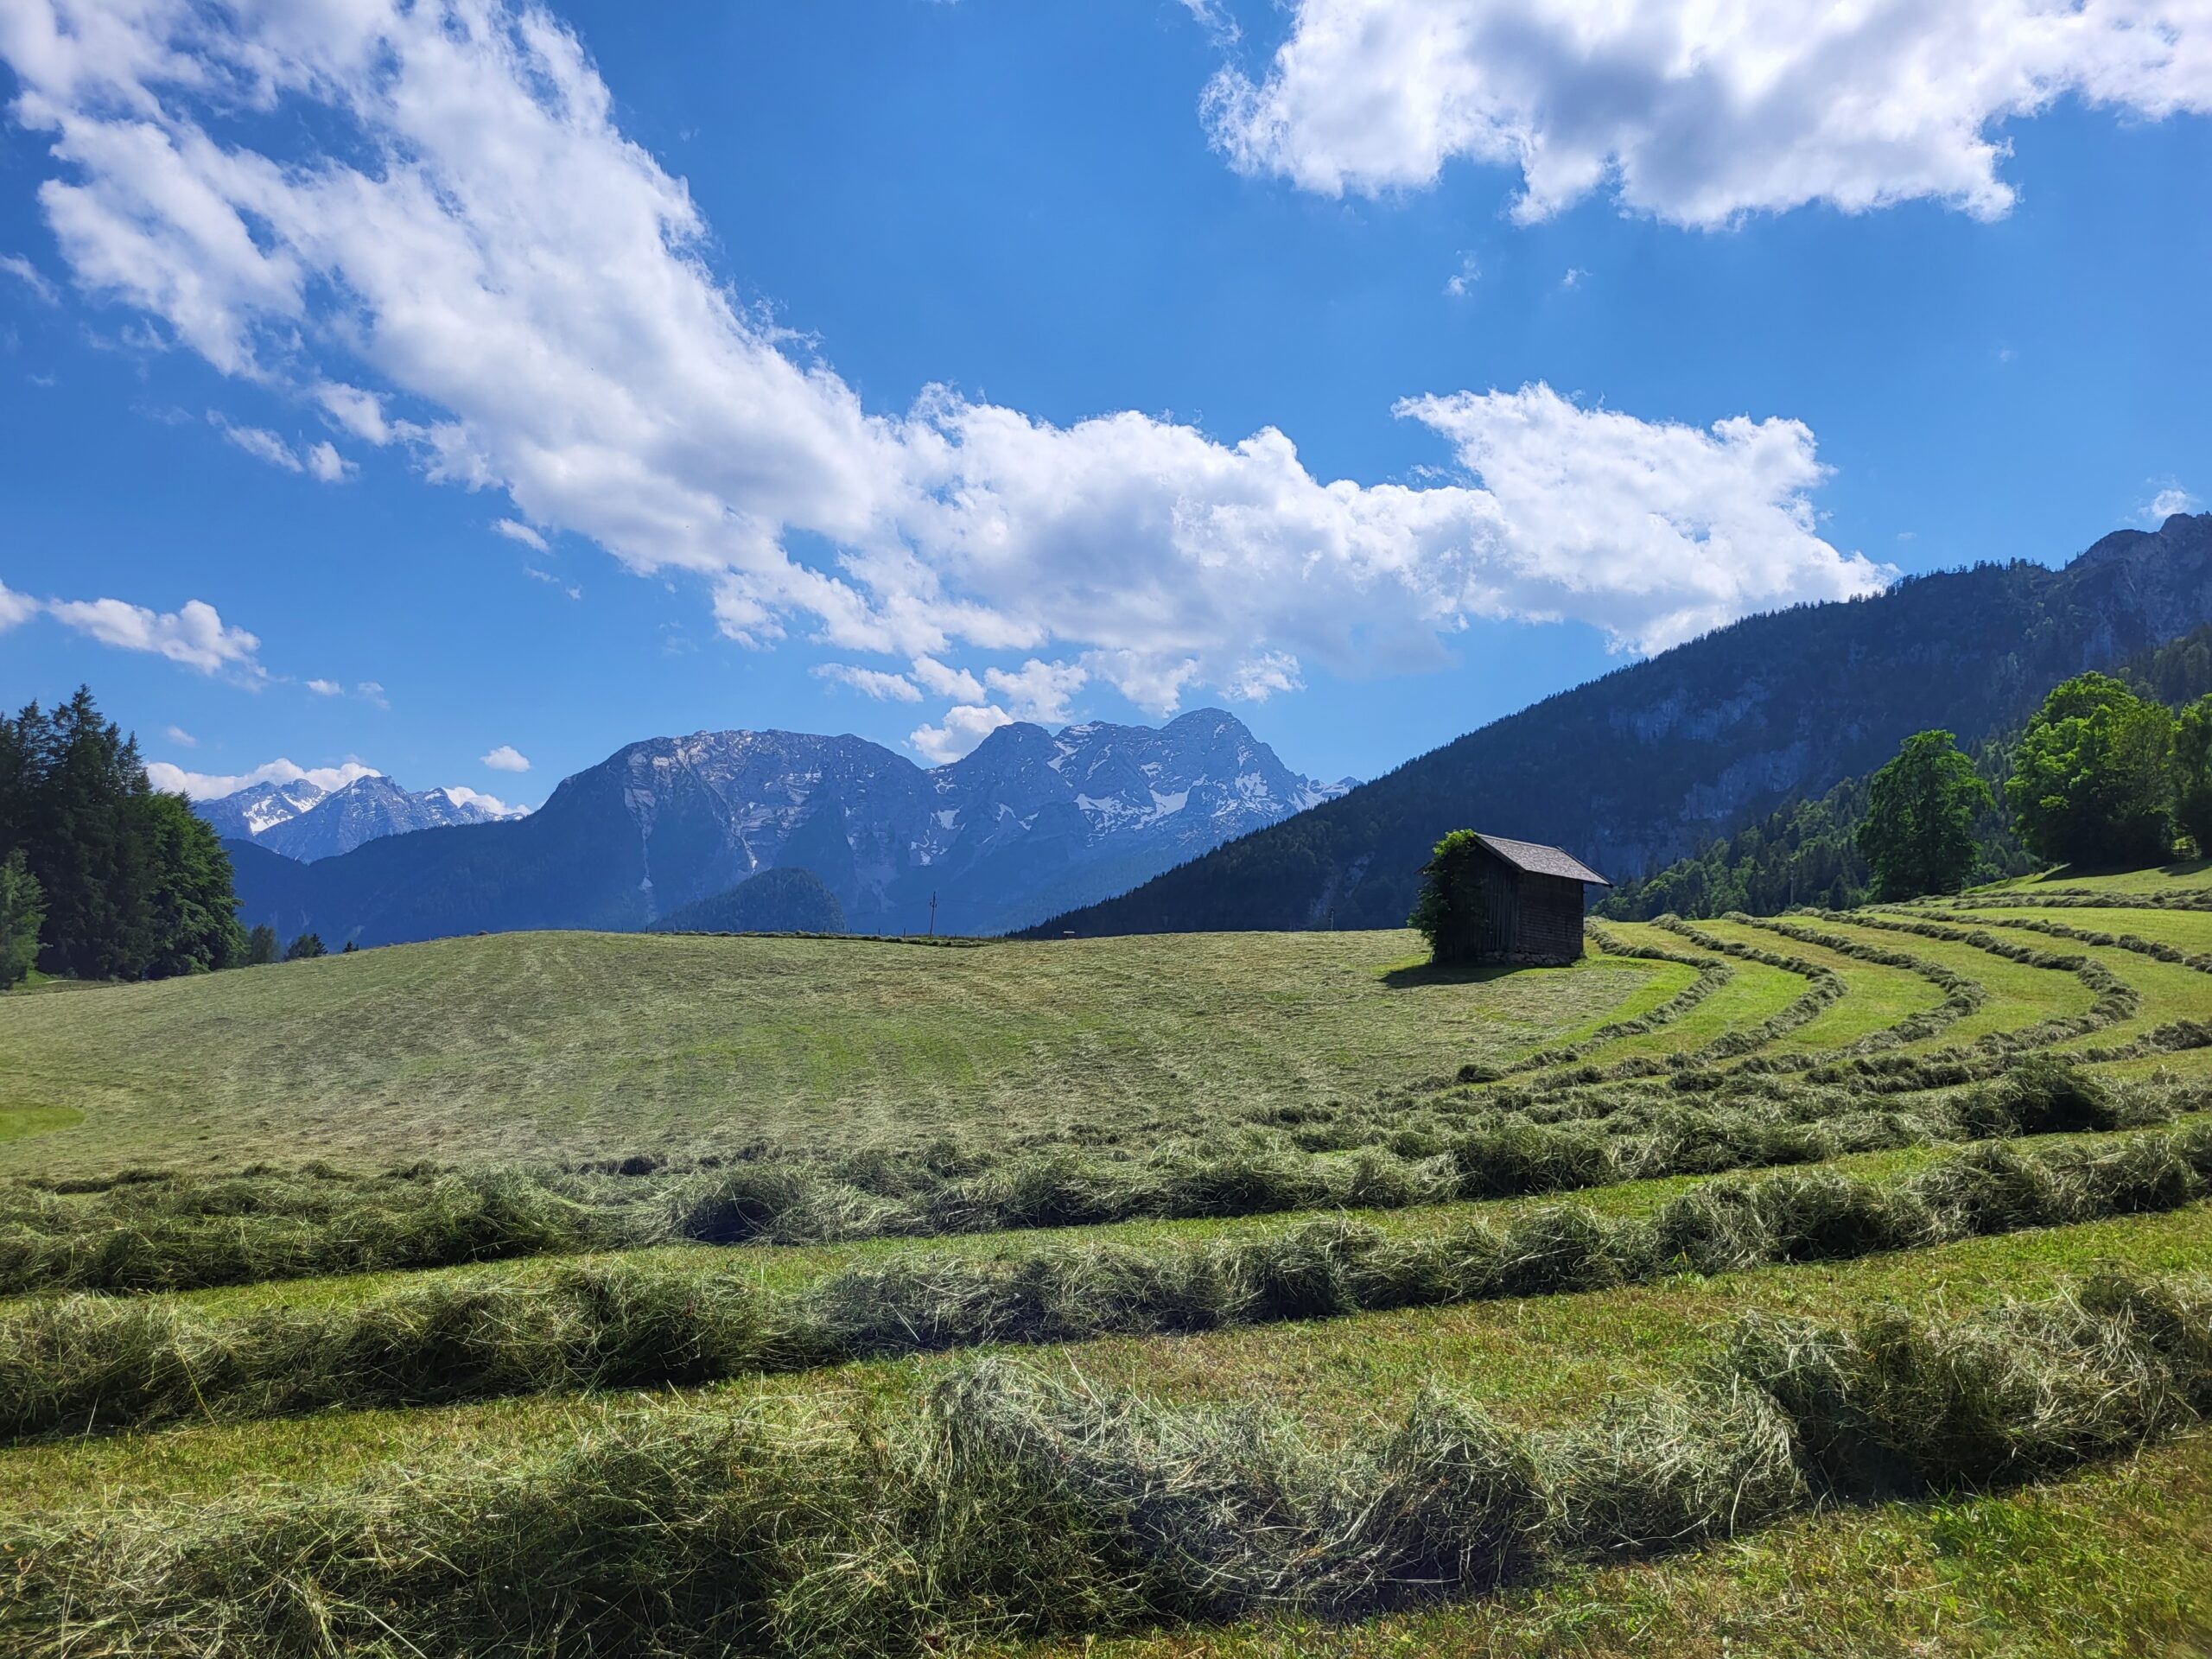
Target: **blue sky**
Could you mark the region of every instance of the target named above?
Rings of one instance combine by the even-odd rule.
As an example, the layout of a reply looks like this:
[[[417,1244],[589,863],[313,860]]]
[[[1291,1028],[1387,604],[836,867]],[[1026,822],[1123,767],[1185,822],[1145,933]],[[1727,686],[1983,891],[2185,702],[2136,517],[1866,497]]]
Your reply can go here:
[[[2195,4],[2101,0],[2069,13],[1933,0],[1859,29],[1701,36],[1710,9],[1655,3],[1629,32],[1593,41],[1567,0],[1319,0],[1215,10],[1159,0],[1073,7],[982,0],[554,8],[23,0],[0,16],[0,698],[54,698],[86,680],[156,760],[208,779],[351,763],[534,804],[563,776],[639,736],[736,726],[857,732],[925,760],[960,753],[1005,718],[1145,720],[1220,702],[1309,774],[1372,776],[1482,721],[1732,617],[1986,557],[2056,560],[2211,491],[2212,32]]]

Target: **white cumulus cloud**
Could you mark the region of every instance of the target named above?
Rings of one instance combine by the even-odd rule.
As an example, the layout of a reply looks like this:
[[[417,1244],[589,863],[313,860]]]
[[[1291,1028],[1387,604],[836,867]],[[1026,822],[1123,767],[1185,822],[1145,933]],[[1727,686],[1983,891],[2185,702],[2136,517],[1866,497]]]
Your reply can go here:
[[[513,817],[526,816],[530,810],[528,807],[518,804],[511,805],[497,797],[461,785],[442,786],[442,791],[454,805],[480,807],[499,817]]]
[[[215,607],[198,600],[189,601],[174,613],[161,613],[111,597],[86,601],[51,601],[45,608],[64,624],[105,645],[122,649],[151,652],[207,674],[229,668],[254,681],[266,677],[256,658],[261,641],[245,629],[225,625]]]
[[[501,744],[479,758],[480,763],[490,769],[516,773],[530,771],[531,761],[511,745]]]
[[[343,482],[359,471],[357,463],[345,458],[329,441],[319,441],[305,450],[304,461],[308,472],[320,481],[328,483]]]
[[[289,784],[305,780],[327,791],[340,789],[363,777],[381,776],[378,769],[351,760],[335,767],[302,767],[282,757],[240,774],[214,774],[188,771],[165,761],[149,762],[145,769],[155,788],[167,792],[182,793],[194,799],[214,799],[261,783]]]
[[[1544,386],[1415,400],[1403,408],[1452,446],[1462,475],[1419,485],[1317,477],[1273,427],[1228,442],[1194,427],[1126,410],[1062,425],[931,386],[904,410],[873,411],[828,364],[727,288],[708,262],[715,243],[686,187],[615,125],[613,98],[574,36],[547,12],[484,0],[351,0],[345,6],[199,8],[136,0],[22,0],[0,12],[0,49],[18,76],[17,118],[48,143],[54,165],[40,200],[80,285],[146,312],[221,371],[290,390],[360,442],[400,447],[429,480],[505,492],[517,530],[582,533],[637,572],[693,576],[725,635],[761,647],[797,632],[848,655],[879,656],[953,710],[913,739],[922,753],[947,753],[1012,717],[962,658],[1052,662],[1165,713],[1200,685],[1248,697],[1296,685],[1306,664],[1363,672],[1430,664],[1471,618],[1573,620],[1647,652],[1749,610],[1869,592],[1885,572],[1818,537],[1808,494],[1821,477],[1810,431],[1789,419],[1729,419],[1705,430],[1576,406]],[[1595,480],[1626,493],[1592,509],[1577,492]],[[291,154],[302,130],[328,136],[321,153]],[[265,137],[257,112],[287,111]]]
[[[0,632],[3,632],[24,621],[41,608],[40,602],[27,595],[10,590],[4,582],[0,582]]]
[[[987,705],[957,705],[948,709],[939,725],[920,725],[909,735],[909,745],[934,764],[946,764],[967,755],[993,731],[1014,722],[1014,717],[1000,707]]]
[[[2154,526],[2163,523],[2165,518],[2177,513],[2194,513],[2201,504],[2192,493],[2175,485],[2168,485],[2161,489],[2139,510],[2139,517]]]
[[[1068,701],[1087,683],[1090,674],[1080,665],[1057,662],[1049,663],[1032,658],[1016,672],[990,667],[983,677],[991,691],[1003,698],[1016,718],[1044,723],[1063,723],[1069,716]]]
[[[1293,0],[1289,34],[1257,82],[1229,67],[1210,85],[1202,107],[1215,142],[1236,166],[1331,195],[1427,187],[1455,158],[1513,168],[1522,176],[1516,216],[1538,220],[1604,189],[1632,211],[1694,226],[1819,202],[1852,212],[1928,198],[1987,219],[2006,213],[2016,194],[1999,172],[2009,151],[1999,128],[2069,98],[2151,118],[2212,109],[2212,13],[2202,0],[1886,0],[1847,5],[1713,4],[1700,0],[1596,4],[1588,0]]]

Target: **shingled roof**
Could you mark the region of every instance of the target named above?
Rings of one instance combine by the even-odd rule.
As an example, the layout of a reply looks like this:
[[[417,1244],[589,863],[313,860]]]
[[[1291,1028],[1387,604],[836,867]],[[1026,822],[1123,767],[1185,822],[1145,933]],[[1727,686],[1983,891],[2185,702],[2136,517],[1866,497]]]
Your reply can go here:
[[[1559,848],[1476,832],[1478,842],[1510,865],[1526,872],[1567,879],[1605,887],[1612,885],[1606,880]]]

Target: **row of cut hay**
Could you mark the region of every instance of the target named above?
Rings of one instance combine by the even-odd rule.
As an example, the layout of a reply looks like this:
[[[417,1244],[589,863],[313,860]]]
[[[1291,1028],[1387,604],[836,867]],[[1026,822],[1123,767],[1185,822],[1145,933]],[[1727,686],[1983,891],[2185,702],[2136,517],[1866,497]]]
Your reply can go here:
[[[1843,976],[1824,965],[1805,958],[1725,939],[1674,914],[1656,918],[1654,924],[1704,947],[1808,978],[1810,988],[1761,1025],[1728,1033],[1690,1054],[1678,1058],[1677,1064],[1682,1070],[1748,1055],[1808,1023],[1849,992]]]
[[[2019,1031],[1988,1033],[1973,1046],[2002,1052],[2021,1052],[2089,1034],[2133,1018],[2140,1009],[2140,994],[2101,962],[2080,954],[2048,951],[1976,928],[1964,928],[1899,913],[1875,911],[1843,912],[1815,912],[1823,920],[1956,943],[2029,968],[2069,974],[2095,995],[2091,1009],[2080,1015],[2055,1017]]]
[[[431,1173],[404,1170],[385,1178],[353,1180],[268,1171],[215,1179],[172,1179],[111,1187],[92,1198],[73,1198],[20,1183],[0,1190],[0,1294],[66,1287],[121,1290],[178,1289],[358,1272],[408,1269],[616,1246],[633,1236],[620,1211],[574,1198],[541,1173],[495,1168]]]
[[[1839,950],[1841,953],[1911,970],[1945,989],[1945,1002],[1830,1053],[1764,1054],[1758,1052],[1812,1020],[1849,991],[1843,976],[1808,959],[1721,938],[1675,915],[1661,916],[1652,923],[1712,950],[1812,979],[1808,990],[1761,1025],[1728,1033],[1700,1049],[1659,1057],[1637,1057],[1606,1066],[1556,1067],[1544,1084],[1545,1093],[1564,1094],[1598,1083],[1666,1077],[1671,1086],[1688,1091],[1714,1089],[1732,1071],[1771,1074],[1802,1073],[1844,1055],[1900,1046],[1940,1030],[1980,1005],[1986,994],[1974,980],[1922,958],[1856,945],[1856,942],[1772,925],[1770,920],[1733,912],[1726,919]]]
[[[0,1291],[168,1290],[682,1242],[794,1243],[1335,1209],[1395,1209],[1465,1199],[1567,1192],[1633,1179],[1818,1162],[1847,1154],[2021,1134],[2146,1126],[2197,1106],[2202,1090],[2147,1084],[2112,1089],[2081,1075],[2030,1071],[1970,1096],[1875,1109],[1878,1096],[1766,1077],[1733,1077],[1697,1097],[1622,1086],[1603,1093],[1510,1089],[1459,1102],[1441,1096],[1349,1157],[1315,1157],[1255,1130],[1238,1141],[1171,1145],[1144,1160],[1090,1158],[1058,1148],[976,1169],[970,1162],[849,1159],[831,1166],[759,1161],[622,1179],[493,1171],[353,1181],[255,1178],[135,1185],[95,1198],[69,1198],[16,1187],[0,1207]],[[2076,1106],[2056,1116],[2043,1097],[2054,1092]]]
[[[2158,909],[2188,911],[2212,911],[2212,887],[2174,887],[2137,892],[2058,887],[2030,890],[1988,889],[1970,893],[1943,901],[1961,909],[2002,907]]]
[[[1655,1033],[1679,1020],[1732,981],[1735,972],[1726,962],[1709,956],[1698,957],[1625,941],[1594,922],[1586,924],[1586,935],[1603,954],[1624,959],[1665,963],[1694,969],[1696,976],[1689,986],[1640,1017],[1607,1023],[1576,1043],[1537,1051],[1503,1066],[1471,1064],[1460,1067],[1455,1080],[1463,1084],[1497,1081],[1505,1077],[1570,1065],[1616,1041]]]
[[[1990,925],[2105,948],[2117,948],[2202,974],[2212,975],[2212,954],[2190,952],[2169,943],[2147,939],[2136,935],[2082,928],[2038,917],[1981,918]],[[1898,914],[1924,920],[1942,920],[1943,912],[1923,906],[1900,907]]]
[[[251,1492],[207,1509],[14,1530],[0,1643],[27,1659],[213,1658],[217,1655],[652,1656],[938,1654],[988,1641],[1094,1634],[1288,1610],[1336,1617],[1533,1580],[1581,1563],[1680,1548],[1859,1495],[1985,1490],[2132,1451],[2196,1423],[2212,1402],[2212,1283],[2101,1277],[2060,1296],[1944,1325],[1881,1313],[1847,1326],[1748,1319],[1707,1374],[1684,1387],[1616,1402],[1592,1421],[1529,1432],[1503,1426],[1469,1401],[1432,1390],[1395,1427],[1325,1447],[1266,1410],[1173,1408],[988,1361],[957,1371],[912,1408],[789,1430],[753,1413],[663,1412],[613,1421],[529,1466],[393,1476],[348,1487]]]
[[[2029,1228],[2171,1210],[2202,1197],[2212,1169],[2212,1125],[2030,1156],[2003,1144],[1979,1147],[1898,1181],[1858,1180],[1828,1171],[1702,1183],[1645,1219],[1612,1221],[1580,1206],[1547,1208],[1499,1230],[1478,1222],[1404,1239],[1343,1218],[1198,1248],[1084,1243],[986,1257],[917,1251],[838,1272],[792,1298],[758,1294],[730,1274],[617,1262],[576,1265],[541,1283],[467,1279],[406,1290],[348,1305],[212,1318],[163,1300],[74,1296],[37,1302],[0,1319],[0,1433],[14,1437],[137,1427],[199,1417],[245,1418],[327,1407],[433,1403],[468,1397],[670,1383],[950,1348],[1160,1333],[1618,1287],[1681,1272],[1716,1273],[1772,1263],[1840,1259]]]
[[[1727,919],[1803,943],[1816,944],[1848,957],[1906,970],[1937,987],[1945,994],[1940,1003],[1879,1031],[1870,1033],[1834,1052],[1837,1058],[1897,1047],[1931,1038],[1986,1005],[1987,989],[1979,982],[1941,963],[1864,940],[1783,919],[1734,913]],[[1809,1065],[1819,1063],[1822,1056],[1811,1054],[1790,1057]]]

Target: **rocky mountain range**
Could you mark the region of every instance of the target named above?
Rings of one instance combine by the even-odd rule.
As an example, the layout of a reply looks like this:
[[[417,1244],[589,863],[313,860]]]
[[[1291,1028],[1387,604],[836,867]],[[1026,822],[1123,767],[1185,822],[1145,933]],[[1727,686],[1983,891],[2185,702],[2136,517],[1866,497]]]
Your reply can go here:
[[[562,783],[541,809],[525,818],[384,836],[308,865],[280,858],[279,826],[230,841],[245,922],[372,944],[467,932],[537,927],[639,928],[772,867],[810,869],[829,887],[854,931],[919,932],[933,923],[939,932],[996,934],[1124,890],[1227,841],[1332,798],[1348,786],[1297,776],[1234,716],[1211,708],[1185,714],[1160,728],[1092,722],[1054,732],[1021,722],[998,728],[963,760],[929,770],[860,737],[725,730],[637,742]],[[330,807],[327,800],[291,821],[304,826]]]
[[[330,791],[303,778],[285,784],[264,783],[195,804],[195,809],[226,840],[244,840],[291,859],[309,861],[340,855],[371,840],[432,828],[488,823],[524,816],[519,810],[499,809],[469,791],[442,789],[409,792],[386,776],[371,774]]]

